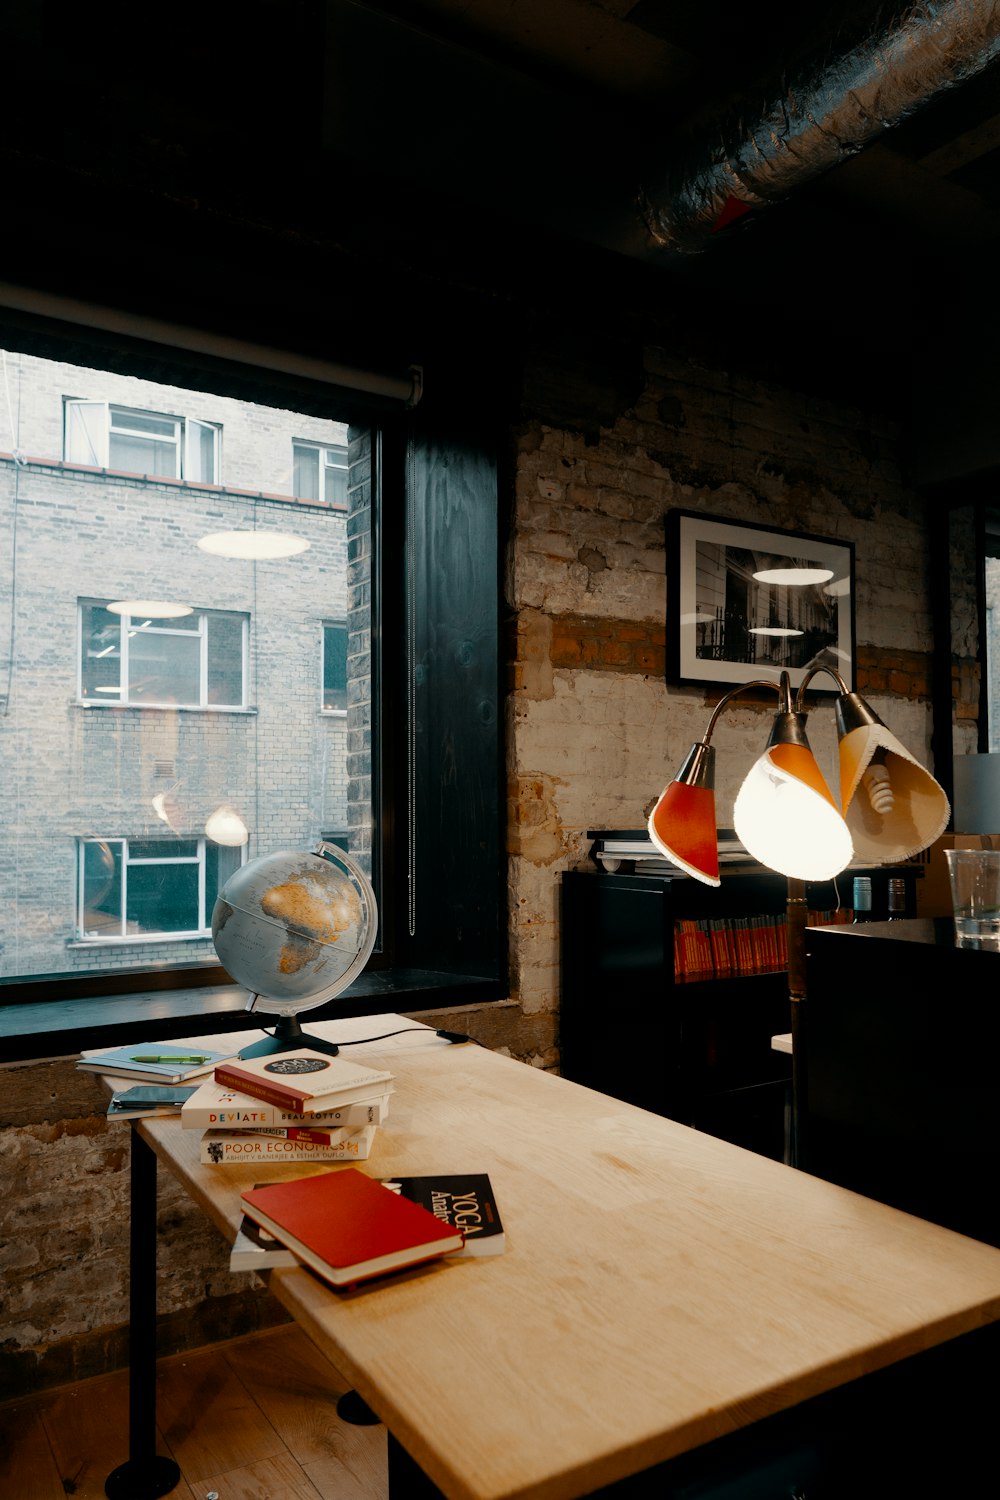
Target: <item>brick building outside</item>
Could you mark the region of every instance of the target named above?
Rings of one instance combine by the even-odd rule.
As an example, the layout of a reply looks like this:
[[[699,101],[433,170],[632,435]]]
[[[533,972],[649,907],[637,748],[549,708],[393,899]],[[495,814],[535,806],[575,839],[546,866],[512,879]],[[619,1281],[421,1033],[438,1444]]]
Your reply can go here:
[[[322,835],[344,838],[347,825],[348,430],[341,423],[8,351],[3,354],[0,441],[0,976],[39,975],[214,959],[209,927],[215,892],[241,860],[284,847],[307,847]],[[236,530],[289,533],[310,545],[295,556],[257,561],[214,555],[197,546],[206,535]],[[213,840],[205,823],[221,810],[223,825]],[[156,603],[183,606],[188,613],[163,615]],[[106,606],[134,601],[124,614]]]

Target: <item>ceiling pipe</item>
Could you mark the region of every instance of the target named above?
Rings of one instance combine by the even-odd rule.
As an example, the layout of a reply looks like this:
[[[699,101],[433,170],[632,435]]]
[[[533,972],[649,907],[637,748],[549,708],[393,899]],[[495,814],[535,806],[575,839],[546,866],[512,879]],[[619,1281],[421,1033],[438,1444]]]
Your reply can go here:
[[[861,41],[838,53],[834,42],[784,77],[753,116],[744,111],[712,127],[711,135],[692,141],[689,151],[673,165],[660,182],[642,187],[639,208],[656,249],[689,254],[704,250],[713,231],[748,210],[760,210],[858,153],[865,145],[924,106],[946,90],[969,80],[1000,57],[1000,0],[913,0],[884,8]]]

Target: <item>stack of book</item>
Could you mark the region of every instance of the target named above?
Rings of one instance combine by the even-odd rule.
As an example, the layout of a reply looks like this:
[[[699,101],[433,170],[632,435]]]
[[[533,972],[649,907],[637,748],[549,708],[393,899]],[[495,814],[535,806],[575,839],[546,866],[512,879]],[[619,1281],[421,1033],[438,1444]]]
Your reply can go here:
[[[243,1060],[235,1058],[216,1066],[213,1079],[200,1085],[181,1108],[182,1128],[201,1130],[200,1161],[209,1164],[239,1164],[362,1161],[369,1156],[377,1128],[387,1117],[394,1076],[391,1072],[306,1048]]]

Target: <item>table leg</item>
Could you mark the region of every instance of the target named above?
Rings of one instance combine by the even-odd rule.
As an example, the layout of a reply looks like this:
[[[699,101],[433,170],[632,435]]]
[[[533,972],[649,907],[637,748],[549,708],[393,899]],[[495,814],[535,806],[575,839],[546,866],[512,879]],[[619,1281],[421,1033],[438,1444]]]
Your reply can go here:
[[[172,1459],[156,1454],[156,1157],[132,1121],[131,1138],[130,1201],[129,1380],[129,1459],[109,1474],[104,1487],[108,1500],[155,1500],[171,1491],[180,1481],[180,1468]]]
[[[443,1493],[429,1478],[389,1431],[388,1436],[388,1490],[389,1500],[445,1500]]]

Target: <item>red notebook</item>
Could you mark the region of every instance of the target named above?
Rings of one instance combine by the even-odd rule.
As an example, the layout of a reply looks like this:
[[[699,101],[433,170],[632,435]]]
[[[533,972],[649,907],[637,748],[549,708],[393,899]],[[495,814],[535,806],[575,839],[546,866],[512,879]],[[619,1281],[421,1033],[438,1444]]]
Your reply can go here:
[[[325,1174],[259,1186],[242,1193],[246,1213],[333,1286],[344,1287],[394,1270],[436,1258],[463,1248],[464,1237],[427,1210],[392,1191],[353,1167]]]

